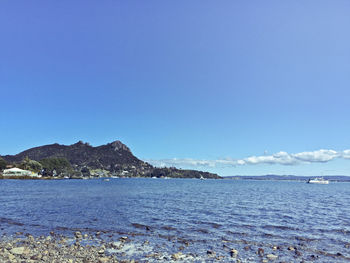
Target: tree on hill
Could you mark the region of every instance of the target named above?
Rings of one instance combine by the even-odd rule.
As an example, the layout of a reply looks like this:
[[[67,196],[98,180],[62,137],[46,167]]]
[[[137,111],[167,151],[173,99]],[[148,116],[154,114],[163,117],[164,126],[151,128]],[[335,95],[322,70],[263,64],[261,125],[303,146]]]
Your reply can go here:
[[[52,175],[56,173],[58,175],[62,173],[68,173],[73,171],[72,167],[69,161],[65,158],[57,158],[54,157],[50,158],[45,158],[39,161],[41,162],[42,167],[48,175]]]
[[[0,171],[5,169],[7,164],[7,162],[0,157]]]
[[[19,166],[19,168],[32,171],[34,172],[38,172],[42,170],[43,167],[42,167],[41,163],[37,162],[38,161],[32,160],[30,159],[26,156],[23,160],[18,166]]]

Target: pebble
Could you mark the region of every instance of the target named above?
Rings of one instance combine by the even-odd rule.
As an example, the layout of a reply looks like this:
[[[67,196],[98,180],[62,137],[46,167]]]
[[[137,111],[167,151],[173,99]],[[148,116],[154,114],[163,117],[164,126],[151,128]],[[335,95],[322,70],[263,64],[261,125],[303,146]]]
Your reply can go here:
[[[78,231],[74,233],[74,235],[77,239],[81,239],[82,237],[82,236],[81,232]]]
[[[13,254],[16,255],[22,255],[25,249],[25,247],[15,247],[17,248],[13,248],[9,251]]]
[[[170,257],[174,260],[178,260],[184,257],[183,253],[181,252],[179,252],[174,254]]]
[[[106,257],[102,257],[100,258],[99,259],[99,263],[104,263],[109,262],[110,258]]]
[[[120,241],[124,242],[128,240],[128,237],[126,236],[122,236],[121,238],[120,236]]]
[[[238,255],[238,251],[235,249],[231,249],[230,252],[231,257],[236,257]]]
[[[68,240],[62,236],[34,237],[28,234],[26,238],[18,239],[10,239],[0,240],[0,262],[15,263],[23,263],[50,262],[81,263],[87,263],[100,262],[102,263],[109,262],[113,263],[118,261],[115,255],[108,256],[104,255],[105,249],[109,243],[100,243],[95,246],[89,245],[85,245],[85,246],[62,242],[62,239]],[[78,234],[74,236],[80,236]],[[131,262],[129,259],[127,262]]]
[[[271,260],[275,260],[279,257],[278,256],[273,254],[269,254],[265,257],[267,257],[267,259]]]

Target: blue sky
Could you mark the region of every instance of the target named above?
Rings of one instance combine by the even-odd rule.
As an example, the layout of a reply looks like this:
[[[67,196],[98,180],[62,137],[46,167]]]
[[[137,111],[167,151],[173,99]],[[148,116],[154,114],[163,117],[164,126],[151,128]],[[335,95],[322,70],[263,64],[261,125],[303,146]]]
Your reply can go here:
[[[135,155],[152,163],[217,172],[222,175],[279,173],[278,174],[350,174],[350,160],[345,150],[350,149],[350,108],[348,103],[350,95],[350,1],[132,1],[15,1],[5,0],[0,2],[0,74],[1,108],[0,154],[14,154],[31,147],[52,143],[71,144],[81,139],[97,146],[119,139],[130,147]],[[300,158],[289,163],[274,162],[280,152],[288,153],[289,158]],[[266,162],[261,157],[257,163],[247,162],[239,166],[236,161],[254,157],[273,156]],[[301,153],[305,156],[319,156],[309,161],[293,155]],[[232,160],[224,165],[216,160]],[[337,153],[318,151],[322,149]]]

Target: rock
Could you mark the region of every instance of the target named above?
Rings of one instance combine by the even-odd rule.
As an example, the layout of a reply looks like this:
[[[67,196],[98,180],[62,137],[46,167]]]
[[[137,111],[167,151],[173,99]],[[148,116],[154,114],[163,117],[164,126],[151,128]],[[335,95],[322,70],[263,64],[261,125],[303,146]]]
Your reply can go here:
[[[81,232],[78,231],[74,233],[75,238],[80,239],[82,238],[82,236]]]
[[[37,261],[41,260],[42,257],[39,253],[38,255],[34,255],[29,258],[32,260]]]
[[[269,254],[265,257],[267,257],[267,259],[271,260],[275,260],[279,257],[278,256],[273,254]]]
[[[236,257],[238,255],[238,251],[235,249],[231,249],[230,252],[231,257]]]
[[[105,252],[105,251],[102,247],[98,252],[98,254],[104,254]]]
[[[300,251],[296,250],[295,251],[295,255],[298,257],[302,256],[302,253]]]
[[[259,247],[257,253],[260,257],[264,256],[264,249],[260,248]]]
[[[157,253],[154,253],[146,255],[147,258],[160,258],[161,256],[161,254],[160,254],[156,252]]]
[[[10,251],[10,253],[14,254],[15,255],[22,255],[25,249],[25,247],[14,247],[16,248],[12,248]]]
[[[106,257],[102,257],[100,258],[99,259],[99,263],[105,263],[110,261],[110,258]]]
[[[170,257],[174,260],[178,260],[184,257],[183,253],[181,252],[179,252],[174,254]]]
[[[123,242],[124,242],[128,240],[128,237],[127,236],[123,236],[122,237],[121,236],[119,240]]]
[[[12,254],[8,254],[8,258],[10,261],[11,262],[15,262],[16,261],[16,257]]]

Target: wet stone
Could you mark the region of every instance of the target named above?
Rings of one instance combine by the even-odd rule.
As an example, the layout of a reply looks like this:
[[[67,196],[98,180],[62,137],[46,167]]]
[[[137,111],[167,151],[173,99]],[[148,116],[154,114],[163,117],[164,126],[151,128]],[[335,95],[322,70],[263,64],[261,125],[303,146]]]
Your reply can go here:
[[[80,239],[82,238],[82,236],[81,232],[78,231],[74,233],[75,238]]]
[[[22,255],[25,249],[25,247],[17,247],[12,249],[11,248],[10,252],[15,255]]]
[[[122,238],[121,236],[119,240],[123,242],[125,242],[129,239],[128,238],[127,236],[122,236]]]
[[[257,253],[260,257],[264,256],[264,249],[260,248],[259,247]]]
[[[178,260],[184,257],[185,256],[181,253],[183,252],[179,252],[174,254],[170,257],[174,260]]]
[[[231,249],[230,252],[231,257],[236,257],[238,255],[238,251],[235,249]]]
[[[271,260],[275,260],[279,257],[278,256],[273,254],[269,254],[265,257],[267,257],[267,259]]]

